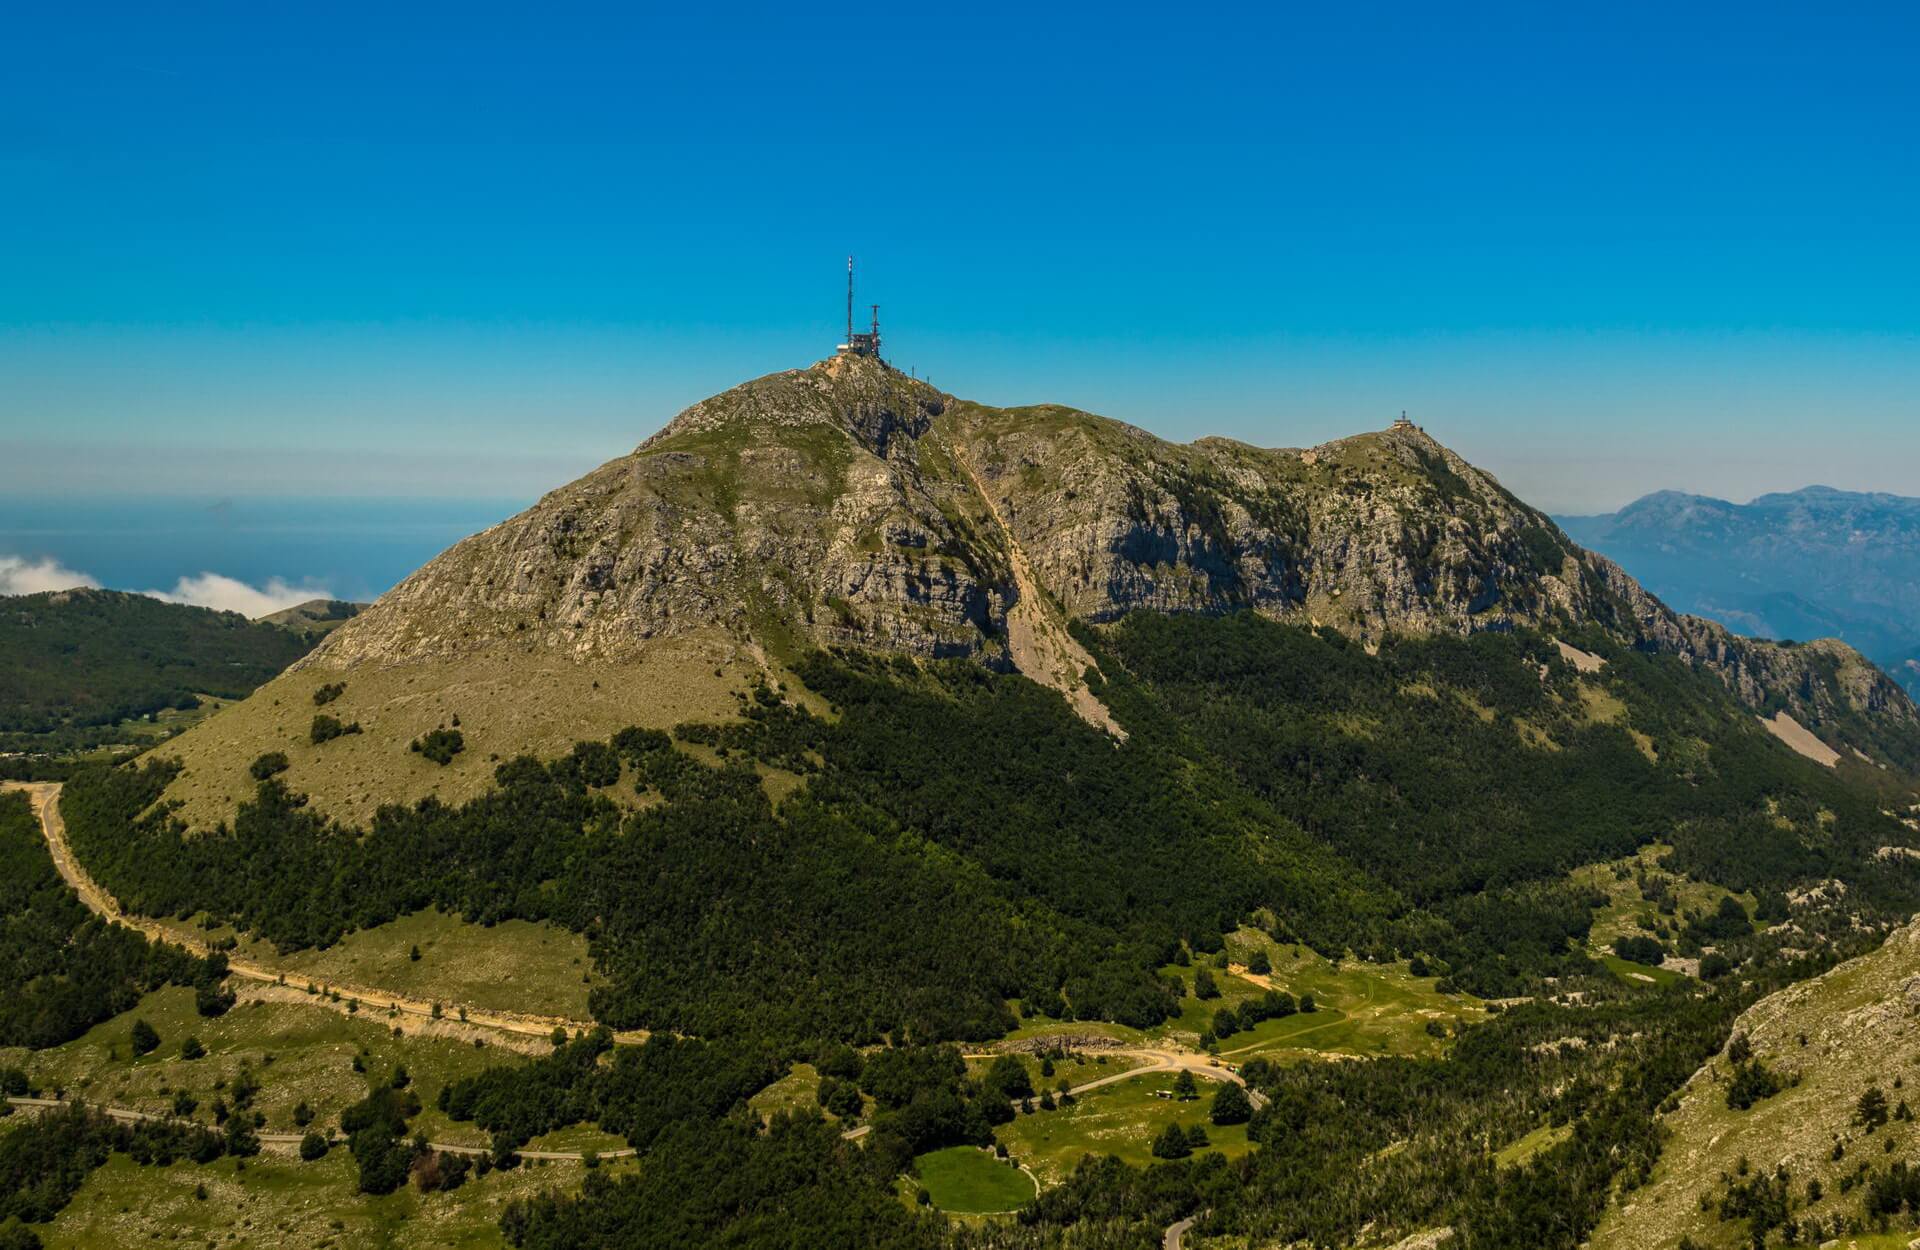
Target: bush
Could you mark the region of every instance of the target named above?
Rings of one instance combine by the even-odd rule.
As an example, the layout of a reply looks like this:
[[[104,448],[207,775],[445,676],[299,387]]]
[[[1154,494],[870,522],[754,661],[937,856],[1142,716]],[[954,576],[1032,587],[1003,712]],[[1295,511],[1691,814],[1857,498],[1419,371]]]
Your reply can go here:
[[[1254,951],[1249,960],[1248,971],[1255,975],[1268,975],[1272,970],[1270,957],[1264,946]]]
[[[456,729],[438,728],[410,743],[410,750],[442,766],[450,764],[453,758],[464,750],[464,741],[462,733]]]
[[[257,781],[264,781],[288,769],[289,763],[286,753],[276,751],[263,754],[254,760],[249,768],[250,775]]]
[[[322,684],[312,695],[315,706],[325,706],[333,701],[343,694],[346,687],[344,682]]]
[[[1659,966],[1667,956],[1666,948],[1656,939],[1640,935],[1625,935],[1615,939],[1612,946],[1614,954],[1619,958],[1644,965]]]
[[[1736,1110],[1746,1110],[1755,1103],[1773,1095],[1783,1089],[1783,1083],[1777,1074],[1757,1060],[1736,1065],[1726,1096],[1727,1107]]]
[[[236,998],[235,992],[224,988],[218,982],[204,981],[196,987],[195,1004],[197,1013],[204,1017],[213,1018],[222,1015],[234,1005]]]
[[[299,1147],[299,1153],[302,1160],[312,1162],[322,1158],[330,1151],[330,1144],[327,1138],[318,1131],[310,1130],[302,1137]]]
[[[361,728],[358,723],[344,724],[333,716],[322,714],[315,716],[310,729],[310,739],[313,744],[320,745],[342,736],[361,733]]]
[[[202,1058],[206,1053],[204,1046],[196,1037],[190,1036],[182,1041],[180,1054],[182,1059],[190,1061]]]

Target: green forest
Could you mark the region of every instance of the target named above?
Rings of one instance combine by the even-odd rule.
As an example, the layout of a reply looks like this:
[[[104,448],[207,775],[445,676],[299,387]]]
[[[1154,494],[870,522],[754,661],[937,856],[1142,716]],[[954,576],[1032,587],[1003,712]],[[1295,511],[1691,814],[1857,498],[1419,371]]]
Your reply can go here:
[[[317,639],[231,613],[165,602],[145,595],[101,590],[80,590],[0,598],[0,652],[8,661],[0,670],[0,742],[15,749],[68,748],[113,740],[104,730],[122,721],[165,710],[195,707],[197,695],[241,698],[309,651]],[[53,736],[47,741],[35,741],[28,735]]]
[[[1336,1246],[1371,1219],[1402,1227],[1451,1222],[1467,1246],[1576,1246],[1613,1188],[1643,1177],[1659,1147],[1653,1115],[1761,992],[1858,950],[1920,903],[1920,872],[1874,855],[1893,828],[1871,784],[1803,761],[1766,736],[1713,679],[1670,659],[1609,647],[1604,675],[1581,680],[1546,639],[1523,633],[1387,642],[1372,656],[1339,636],[1244,616],[1136,617],[1083,637],[1100,664],[1090,677],[1131,734],[1118,746],[1035,683],[975,666],[838,653],[807,656],[795,673],[832,711],[816,716],[779,688],[759,688],[734,723],[624,732],[556,759],[502,761],[493,791],[468,803],[384,807],[364,829],[344,829],[313,811],[270,765],[230,828],[188,832],[155,803],[173,772],[167,762],[76,771],[62,804],[73,846],[92,872],[133,911],[231,923],[293,951],[433,905],[479,923],[546,919],[584,934],[604,982],[591,995],[596,1020],[659,1034],[643,1047],[614,1046],[605,1033],[564,1040],[551,1057],[449,1086],[439,1109],[486,1130],[503,1160],[532,1137],[572,1123],[595,1123],[644,1151],[638,1175],[590,1180],[585,1194],[515,1204],[502,1222],[516,1245],[799,1244],[807,1229],[857,1228],[861,1245],[1153,1246],[1169,1221],[1204,1211],[1203,1230]],[[1156,970],[1216,951],[1247,923],[1333,958],[1419,958],[1450,991],[1536,999],[1468,1029],[1441,1058],[1247,1067],[1254,1152],[1231,1162],[1211,1151],[1144,1169],[1093,1157],[1009,1224],[965,1228],[908,1210],[890,1188],[921,1150],[984,1143],[1015,1112],[1006,1089],[968,1073],[949,1043],[995,1040],[1022,1022],[1079,1019],[1149,1027],[1178,1014],[1186,985]],[[1849,882],[1846,910],[1794,912],[1825,953],[1815,963],[1739,917],[1696,917],[1675,940],[1718,944],[1717,981],[1629,989],[1581,952],[1601,898],[1566,879],[1567,871],[1666,842],[1670,870],[1780,902],[1792,885],[1836,877]],[[851,1113],[871,1099],[861,1145],[810,1110],[760,1125],[743,1100],[799,1060],[822,1064],[822,1100]],[[411,1109],[388,1105],[366,1118],[368,1176],[391,1167]],[[1570,1130],[1522,1167],[1496,1168],[1489,1154],[1541,1123]],[[799,787],[773,803],[759,769],[797,774]],[[1220,1026],[1287,1014],[1279,994]],[[1583,680],[1603,689],[1615,713],[1595,718]]]
[[[203,960],[175,947],[152,943],[133,931],[98,920],[73,894],[55,868],[25,793],[0,793],[0,1046],[48,1047],[78,1035],[87,1028],[131,1008],[147,992],[165,983],[214,986],[226,975],[220,959]]]

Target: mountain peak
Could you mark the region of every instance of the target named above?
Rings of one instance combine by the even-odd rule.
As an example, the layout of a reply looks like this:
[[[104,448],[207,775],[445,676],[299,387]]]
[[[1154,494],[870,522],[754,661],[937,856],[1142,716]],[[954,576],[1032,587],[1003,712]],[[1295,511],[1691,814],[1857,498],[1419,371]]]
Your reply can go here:
[[[1266,450],[1218,438],[1177,445],[1120,422],[1058,404],[1000,408],[955,398],[870,356],[843,355],[751,380],[689,407],[635,450],[548,494],[529,510],[454,546],[334,632],[285,679],[296,686],[341,679],[370,702],[348,708],[370,727],[379,715],[418,735],[493,691],[513,704],[514,729],[498,731],[497,750],[550,752],[636,722],[727,714],[742,687],[783,676],[805,651],[847,647],[1018,670],[1062,692],[1089,721],[1117,730],[1085,680],[1095,661],[1068,628],[1076,620],[1097,628],[1134,612],[1255,612],[1282,621],[1334,629],[1370,647],[1390,635],[1598,627],[1630,642],[1739,668],[1756,698],[1765,665],[1706,622],[1684,623],[1613,566],[1574,547],[1551,521],[1409,421],[1305,450]],[[338,750],[342,787],[355,787],[351,744]],[[280,704],[297,712],[312,691],[292,690]]]

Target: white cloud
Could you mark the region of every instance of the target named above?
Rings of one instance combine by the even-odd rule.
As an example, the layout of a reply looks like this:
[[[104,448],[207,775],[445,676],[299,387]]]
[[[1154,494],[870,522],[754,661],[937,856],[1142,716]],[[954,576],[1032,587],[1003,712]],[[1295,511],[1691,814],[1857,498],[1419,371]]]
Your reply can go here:
[[[53,558],[33,560],[15,556],[0,555],[0,595],[21,595],[83,587],[98,587],[100,583],[89,575],[64,568]]]
[[[240,613],[250,618],[258,618],[313,599],[333,597],[325,586],[309,582],[291,584],[280,578],[272,578],[262,587],[255,587],[236,579],[212,572],[204,572],[197,576],[180,578],[172,591],[151,590],[144,593],[168,602],[187,604]]]

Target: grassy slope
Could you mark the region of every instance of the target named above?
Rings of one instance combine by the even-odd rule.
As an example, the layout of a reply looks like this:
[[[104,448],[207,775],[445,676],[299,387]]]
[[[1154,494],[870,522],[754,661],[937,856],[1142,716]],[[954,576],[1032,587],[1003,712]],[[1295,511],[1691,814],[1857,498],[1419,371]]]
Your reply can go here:
[[[1908,926],[1874,952],[1840,965],[1822,977],[1776,992],[1747,1011],[1737,1027],[1748,1032],[1757,1058],[1783,1074],[1799,1073],[1800,1083],[1742,1112],[1726,1107],[1729,1061],[1722,1055],[1696,1073],[1664,1124],[1670,1136],[1649,1186],[1624,1196],[1593,1235],[1591,1250],[1622,1250],[1671,1245],[1686,1234],[1705,1247],[1743,1247],[1749,1238],[1744,1223],[1723,1223],[1700,1206],[1703,1195],[1716,1200],[1725,1190],[1719,1179],[1745,1155],[1755,1172],[1765,1173],[1784,1163],[1791,1171],[1798,1216],[1860,1213],[1861,1189],[1842,1196],[1839,1179],[1865,1162],[1879,1169],[1920,1149],[1920,1134],[1911,1123],[1894,1122],[1867,1137],[1851,1120],[1856,1101],[1869,1085],[1878,1084],[1894,1102],[1903,1096],[1892,1082],[1920,1077],[1907,986],[1920,970],[1920,927]],[[1826,1197],[1809,1209],[1804,1203],[1806,1180],[1819,1177]],[[1846,1143],[1846,1158],[1836,1163],[1830,1156],[1836,1138]],[[1908,1231],[1883,1244],[1905,1246],[1914,1233]],[[1861,1249],[1881,1243],[1862,1236]],[[1892,1154],[1883,1149],[1888,1139],[1897,1143]]]
[[[1673,850],[1668,844],[1654,843],[1642,848],[1633,856],[1602,864],[1586,865],[1568,874],[1571,881],[1594,889],[1607,897],[1607,903],[1595,911],[1588,949],[1597,957],[1610,949],[1614,939],[1624,936],[1660,937],[1655,928],[1663,922],[1670,929],[1677,928],[1690,912],[1710,917],[1725,897],[1733,897],[1752,914],[1758,900],[1749,892],[1738,893],[1660,868],[1658,861]],[[1662,916],[1656,904],[1643,896],[1637,880],[1641,873],[1667,882],[1675,902],[1674,914]]]
[[[642,663],[586,663],[501,648],[452,660],[385,667],[364,665],[344,673],[315,666],[281,676],[244,701],[167,744],[161,755],[180,758],[186,770],[169,789],[167,798],[184,803],[182,814],[196,828],[224,821],[255,786],[246,769],[259,754],[279,749],[289,757],[288,786],[310,796],[317,810],[347,822],[364,825],[383,801],[412,802],[432,795],[451,802],[469,799],[491,787],[497,762],[523,751],[554,759],[582,739],[603,739],[628,726],[667,728],[687,720],[724,720],[735,710],[734,692],[747,687],[761,669],[747,654],[721,640],[688,638],[661,641]],[[444,768],[408,750],[410,741],[458,716],[466,749]],[[363,728],[317,747],[310,742],[311,722],[320,711]],[[322,709],[311,701],[316,688],[343,680],[347,690]]]
[[[933,1205],[944,1211],[968,1214],[1012,1211],[1032,1199],[1035,1193],[1033,1183],[1017,1166],[997,1160],[991,1152],[968,1146],[956,1146],[926,1153],[915,1159],[916,1174],[931,1196]]]
[[[428,1109],[413,1123],[436,1140],[484,1145],[485,1135],[470,1124],[454,1125],[432,1108],[439,1086],[490,1066],[521,1061],[519,1055],[500,1047],[477,1049],[466,1042],[392,1035],[390,1022],[383,1016],[351,1017],[299,1003],[244,1002],[222,1017],[207,1020],[196,1015],[191,989],[170,987],[148,995],[136,1008],[61,1046],[40,1051],[0,1050],[0,1065],[23,1067],[37,1087],[66,1089],[73,1097],[170,1114],[174,1092],[184,1090],[200,1101],[197,1117],[208,1123],[218,1083],[231,1080],[245,1062],[261,1082],[253,1105],[266,1114],[268,1131],[292,1132],[294,1107],[305,1100],[321,1124],[337,1123],[337,1113],[366,1094],[366,1077],[353,1071],[353,1058],[364,1051],[369,1072],[388,1071],[395,1062],[405,1064]],[[128,1039],[133,1020],[146,1019],[161,1036],[161,1046],[150,1055],[133,1058]],[[180,1043],[190,1035],[198,1038],[209,1053],[195,1062],[180,1059]]]
[[[552,1188],[573,1190],[584,1173],[576,1166],[525,1167],[470,1180],[455,1192],[422,1196],[410,1187],[378,1199],[355,1193],[353,1162],[345,1150],[337,1149],[318,1163],[303,1163],[284,1155],[264,1155],[240,1165],[228,1158],[206,1166],[183,1163],[167,1168],[140,1167],[125,1156],[115,1156],[87,1180],[72,1203],[51,1223],[38,1229],[48,1250],[72,1250],[111,1245],[187,1243],[274,1250],[295,1246],[324,1250],[427,1247],[473,1250],[507,1245],[497,1222],[506,1202]],[[602,1166],[615,1171],[632,1165],[614,1162]]]
[[[592,967],[585,938],[553,924],[511,920],[484,927],[432,910],[408,914],[372,929],[355,931],[330,948],[278,954],[269,942],[243,940],[233,953],[241,958],[286,972],[289,985],[331,981],[445,1003],[450,1016],[457,1005],[579,1020],[589,1020],[588,992],[604,980]],[[162,919],[158,923],[201,940],[218,940],[235,932],[227,925],[208,931],[198,925]],[[410,958],[417,947],[422,958]]]
[[[1175,1077],[1163,1072],[1138,1077],[1080,1095],[1072,1106],[1021,1115],[995,1132],[998,1140],[1007,1145],[1013,1158],[1031,1168],[1046,1186],[1057,1183],[1070,1173],[1081,1157],[1089,1153],[1115,1154],[1134,1166],[1152,1163],[1151,1140],[1169,1123],[1205,1126],[1212,1148],[1235,1158],[1249,1150],[1245,1125],[1217,1127],[1207,1119],[1215,1084],[1199,1079],[1200,1099],[1183,1103],[1154,1095],[1170,1093]]]
[[[1468,994],[1442,995],[1435,988],[1438,977],[1414,978],[1403,963],[1389,965],[1347,960],[1336,964],[1306,947],[1274,942],[1256,929],[1243,928],[1229,938],[1227,948],[1234,967],[1242,967],[1255,949],[1265,947],[1274,971],[1264,980],[1296,997],[1313,994],[1318,1011],[1266,1021],[1221,1040],[1222,1056],[1237,1064],[1257,1055],[1280,1060],[1326,1055],[1357,1056],[1390,1055],[1417,1056],[1439,1054],[1445,1043],[1425,1031],[1428,1021],[1439,1021],[1451,1031],[1484,1018],[1484,1007]],[[1213,970],[1220,998],[1202,1001],[1189,995],[1182,1002],[1183,1013],[1154,1034],[1192,1046],[1218,1009],[1261,996],[1266,990],[1243,974]],[[1195,969],[1167,967],[1160,973],[1179,977],[1191,987]]]

